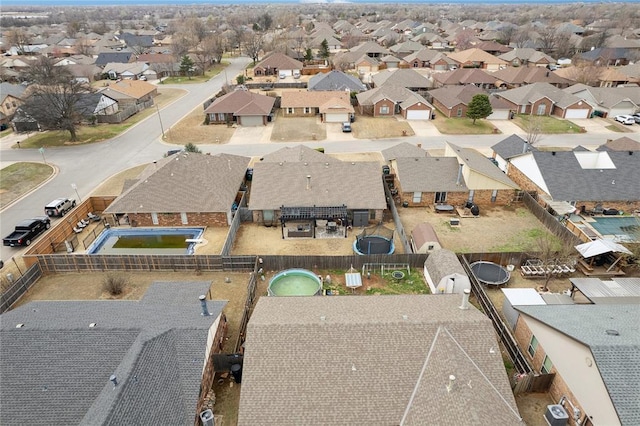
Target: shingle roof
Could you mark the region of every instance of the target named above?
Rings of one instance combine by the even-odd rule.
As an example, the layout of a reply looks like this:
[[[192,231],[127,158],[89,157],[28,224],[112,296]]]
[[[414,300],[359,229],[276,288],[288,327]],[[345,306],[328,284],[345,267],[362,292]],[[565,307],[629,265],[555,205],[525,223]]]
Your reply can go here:
[[[640,425],[640,370],[640,321],[640,305],[574,304],[576,305],[528,306],[518,306],[516,309],[544,323],[562,333],[588,346],[591,350],[595,362],[620,419],[622,425]],[[608,334],[606,330],[617,330],[617,335]]]
[[[406,142],[402,142],[389,148],[382,150],[381,153],[385,161],[387,162],[393,159],[404,157],[412,158],[419,157],[427,157],[428,153],[420,147]]]
[[[327,73],[320,73],[313,76],[309,79],[308,86],[308,90],[313,91],[342,91],[347,90],[355,92],[360,92],[366,89],[365,85],[357,78],[351,75],[346,74],[340,71],[334,70]]]
[[[4,82],[0,82],[0,102],[3,102],[6,96],[10,95],[15,98],[21,99],[22,95],[26,91],[26,87],[20,84],[15,84]]]
[[[470,180],[467,183],[470,189],[499,189],[499,186],[503,186],[518,189],[518,186],[487,158],[474,149],[460,147],[449,142],[445,143],[450,147],[457,157],[457,159],[465,165],[469,170],[482,175],[494,182],[488,184],[486,180],[482,180],[483,187],[477,186],[478,182]]]
[[[510,67],[494,72],[493,75],[496,79],[501,80],[510,84],[529,84],[541,82],[564,85],[570,83],[570,81],[544,68],[536,67]]]
[[[597,148],[598,151],[602,151],[606,150],[611,151],[622,151],[626,152],[633,151],[637,152],[640,151],[640,142],[634,140],[630,138],[625,136],[614,140],[609,140],[604,144]]]
[[[349,92],[343,91],[301,91],[293,91],[283,92],[281,98],[281,108],[291,108],[310,107],[317,108],[329,101],[333,100],[338,103],[344,106],[350,106],[350,97]]]
[[[492,74],[490,74],[480,69],[474,68],[461,68],[443,73],[434,73],[433,78],[444,85],[455,85],[478,84],[495,84],[498,79]]]
[[[108,213],[155,213],[210,212],[229,212],[244,178],[250,158],[226,154],[211,155],[184,153],[178,155],[170,156],[146,168],[135,183],[126,190],[104,211]]]
[[[506,99],[518,105],[524,105],[538,100],[544,97],[551,99],[558,107],[563,108],[574,104],[578,102],[582,99],[555,87],[548,83],[534,83],[528,85],[516,88],[499,93],[499,97]]]
[[[456,273],[467,277],[467,274],[455,253],[446,249],[438,249],[430,253],[425,262],[424,266],[427,270],[432,280],[435,283],[436,287],[445,276]]]
[[[207,282],[155,283],[148,290],[149,295],[157,290],[163,296],[141,301],[47,301],[33,302],[3,314],[1,318],[0,372],[2,377],[0,423],[4,425],[38,424],[44,421],[57,424],[102,424],[119,425],[142,424],[193,424],[202,376],[208,331],[226,302],[208,302],[208,309],[212,316],[202,317],[198,296],[206,293],[211,283]],[[112,374],[116,375],[119,384],[115,389],[108,379]],[[189,301],[179,304],[174,298]],[[16,324],[24,324],[23,328],[16,328]]]
[[[237,90],[219,97],[209,106],[204,111],[205,114],[214,113],[232,113],[235,115],[268,115],[270,114],[276,99],[273,97],[257,94],[249,91],[241,90]]]
[[[109,93],[108,95],[114,91],[136,99],[139,99],[157,90],[156,86],[145,81],[137,80],[122,80],[110,84],[105,92]]]
[[[276,52],[264,59],[262,61],[255,65],[255,68],[273,68],[281,70],[285,69],[288,70],[301,70],[303,67],[303,63],[282,53]]]
[[[461,103],[466,105],[471,101],[474,95],[479,94],[487,94],[484,90],[476,86],[470,85],[465,86],[454,86],[436,89],[429,91],[429,95],[444,105],[448,108],[452,108]]]
[[[521,155],[537,148],[529,145],[526,141],[516,134],[512,134],[506,138],[491,147],[494,152],[501,157],[506,160],[516,156]]]
[[[350,209],[386,209],[386,202],[379,163],[371,162],[327,162],[262,162],[254,164],[254,170],[249,207],[252,210],[276,210],[283,206],[338,206],[345,205]]]
[[[96,59],[95,64],[99,66],[103,66],[109,63],[115,62],[124,63],[129,63],[133,54],[132,52],[104,52],[100,53]]]
[[[452,192],[469,191],[462,177],[458,183],[458,174],[459,168],[457,159],[453,157],[424,157],[406,158],[396,158],[396,174],[401,186],[403,192]]]
[[[372,76],[375,86],[379,87],[383,85],[392,85],[415,89],[413,88],[427,89],[432,87],[432,83],[425,77],[413,69],[397,69],[393,70],[384,70]]]
[[[302,145],[298,145],[293,147],[285,147],[264,156],[261,161],[266,162],[314,162],[319,162],[321,163],[326,162],[339,163],[341,161],[329,155],[327,155],[314,149]]]
[[[535,49],[526,47],[524,48],[517,48],[508,52],[502,54],[497,57],[501,59],[510,62],[517,58],[525,62],[531,62],[535,63],[544,60],[548,63],[555,63],[555,60],[551,57]]]
[[[522,424],[507,378],[499,350],[490,351],[497,343],[490,321],[476,309],[460,310],[460,295],[418,296],[260,298],[248,326],[244,357],[243,376],[238,421],[239,425],[276,425],[315,424],[349,425],[358,424],[428,424],[451,425],[492,424],[511,425]],[[456,376],[451,391],[447,391],[450,375]]]
[[[449,58],[453,59],[459,63],[476,62],[481,62],[489,64],[507,65],[507,63],[503,60],[482,50],[475,48],[471,48],[466,50],[452,53],[448,54]]]
[[[399,104],[404,109],[416,103],[422,103],[433,109],[433,106],[425,99],[420,95],[404,87],[392,84],[385,84],[385,85],[357,94],[356,97],[360,105],[373,105],[382,100],[387,99]]]

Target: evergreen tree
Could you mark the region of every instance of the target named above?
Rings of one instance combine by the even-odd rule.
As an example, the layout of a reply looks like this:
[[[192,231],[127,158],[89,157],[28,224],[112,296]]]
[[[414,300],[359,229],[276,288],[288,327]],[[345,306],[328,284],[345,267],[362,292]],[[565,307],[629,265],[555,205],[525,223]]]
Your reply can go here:
[[[184,55],[181,60],[180,66],[180,70],[182,74],[187,75],[190,79],[192,73],[194,69],[194,63],[192,59],[188,56]]]
[[[320,45],[319,54],[320,58],[325,59],[329,58],[330,55],[328,41],[324,38]]]
[[[309,62],[313,60],[313,53],[311,48],[307,48],[305,52],[304,59],[305,61],[309,61]]]
[[[492,108],[487,94],[475,94],[472,99],[468,106],[466,116],[472,119],[474,124],[477,119],[482,119],[487,117],[493,113]]]

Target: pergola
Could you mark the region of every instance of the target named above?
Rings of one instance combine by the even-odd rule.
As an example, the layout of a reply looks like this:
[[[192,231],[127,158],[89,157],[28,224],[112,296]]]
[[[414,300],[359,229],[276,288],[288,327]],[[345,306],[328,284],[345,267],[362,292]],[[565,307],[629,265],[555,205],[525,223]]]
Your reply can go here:
[[[318,206],[296,207],[291,207],[281,206],[280,215],[282,238],[285,239],[284,230],[287,222],[312,222],[313,236],[315,239],[315,220],[322,220],[335,221],[339,220],[344,227],[344,236],[347,237],[347,227],[348,223],[347,208],[345,204],[341,206]]]

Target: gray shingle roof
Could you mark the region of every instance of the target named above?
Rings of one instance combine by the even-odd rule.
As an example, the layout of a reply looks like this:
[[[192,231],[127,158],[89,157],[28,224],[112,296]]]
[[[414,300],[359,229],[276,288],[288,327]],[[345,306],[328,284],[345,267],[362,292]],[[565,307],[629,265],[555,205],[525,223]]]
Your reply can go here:
[[[264,156],[261,161],[268,162],[324,162],[339,163],[340,160],[311,148],[302,145],[298,145],[293,147],[285,147]]]
[[[451,143],[447,143],[457,157],[469,170],[482,175],[501,185],[516,189],[519,187],[487,158],[474,149],[460,147]],[[470,181],[466,184],[473,189],[490,189],[494,186],[491,184],[487,187],[478,187],[476,182]]]
[[[399,180],[403,192],[451,192],[468,191],[464,178],[460,178],[459,184],[457,183],[458,179],[458,172],[459,168],[457,159],[453,157],[419,157],[414,158],[396,158],[396,173]]]
[[[424,265],[436,286],[440,283],[441,279],[449,275],[456,273],[466,276],[468,276],[461,264],[456,254],[450,250],[444,249],[438,249],[430,253],[425,262]]]
[[[497,343],[490,321],[476,309],[461,310],[459,295],[436,296],[322,297],[260,298],[248,326],[238,421],[239,425],[276,425],[315,424],[349,425],[358,424],[427,424],[450,425],[493,424],[509,425],[522,424],[507,378],[499,351],[490,351]],[[457,377],[449,393],[447,387],[451,374]]]
[[[138,182],[127,189],[104,211],[108,213],[151,213],[226,212],[230,210],[245,175],[250,158],[226,154],[210,155],[182,153],[165,158],[147,167],[139,177]]]
[[[4,99],[9,95],[16,98],[21,99],[23,94],[27,88],[20,84],[14,84],[6,82],[0,82],[0,102],[4,102]]]
[[[534,102],[544,97],[551,99],[559,108],[564,108],[580,101],[580,98],[555,87],[548,83],[534,83],[528,85],[516,88],[499,93],[499,97],[506,99],[518,105],[525,105],[531,102]]]
[[[393,70],[384,70],[372,76],[373,81],[376,87],[384,85],[392,85],[415,89],[427,89],[432,87],[432,83],[425,77],[414,70],[410,69],[397,69]]]
[[[548,193],[556,201],[582,200],[587,201],[635,201],[640,199],[640,154],[628,155],[628,152],[619,152],[611,151],[592,153],[596,155],[608,155],[616,168],[583,168],[578,161],[576,152],[570,151],[557,152],[541,151],[534,151],[532,154],[548,189]]]
[[[133,52],[104,52],[100,53],[96,59],[95,64],[99,66],[103,66],[107,64],[112,62],[123,63],[128,63],[133,55]]]
[[[327,73],[320,73],[313,76],[309,79],[308,86],[308,90],[321,91],[348,90],[352,92],[360,92],[366,90],[365,86],[359,79],[355,77],[336,70],[334,70]]]
[[[204,362],[208,330],[221,312],[226,302],[207,302],[211,316],[202,317],[198,297],[209,289],[210,282],[156,282],[148,290],[148,295],[158,291],[159,295],[139,301],[45,301],[33,302],[5,313],[0,318],[0,372],[2,377],[0,423],[4,425],[40,424],[44,421],[57,424],[106,424],[119,425],[142,424],[193,424]],[[112,374],[116,375],[119,384],[115,389],[109,380]],[[24,324],[23,328],[16,328],[16,324]],[[93,329],[89,323],[97,323]]]
[[[517,306],[518,310],[546,324],[564,334],[590,347],[596,364],[620,419],[622,425],[640,425],[640,381],[640,329],[640,305],[609,305],[603,304],[587,305],[575,304],[577,305],[529,306]],[[606,330],[616,330],[620,335],[608,335]]]
[[[350,209],[386,209],[386,201],[379,162],[327,162],[261,162],[255,164],[249,206],[249,210],[276,210],[283,206],[338,206],[345,205]],[[311,176],[309,188],[307,176]]]
[[[504,159],[508,159],[536,149],[535,147],[529,145],[526,141],[516,134],[512,134],[506,138],[491,147],[494,152],[498,155]]]
[[[204,110],[204,114],[215,113],[232,113],[235,115],[269,115],[271,112],[276,99],[272,97],[259,94],[243,90],[236,90],[218,98]]]
[[[415,157],[425,157],[429,154],[422,148],[412,144],[406,142],[402,142],[389,148],[382,150],[381,153],[385,161],[387,162],[393,159],[404,157],[414,158]]]

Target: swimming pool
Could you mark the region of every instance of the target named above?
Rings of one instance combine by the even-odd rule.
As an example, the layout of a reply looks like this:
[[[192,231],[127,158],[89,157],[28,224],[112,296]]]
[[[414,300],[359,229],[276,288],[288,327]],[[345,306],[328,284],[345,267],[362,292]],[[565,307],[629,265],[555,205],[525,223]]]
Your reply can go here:
[[[310,271],[303,269],[289,269],[278,273],[269,281],[268,292],[269,296],[310,296],[319,295],[322,291],[322,284],[317,275]]]
[[[617,241],[626,241],[628,242],[635,241],[637,233],[640,231],[640,218],[633,216],[616,216],[612,217],[593,217],[593,222],[590,222],[590,225],[603,236],[613,236],[613,239]]]
[[[186,241],[200,239],[205,228],[131,228],[123,229],[111,228],[103,231],[87,250],[87,254],[168,254],[172,255],[179,254],[193,254],[195,243]]]

